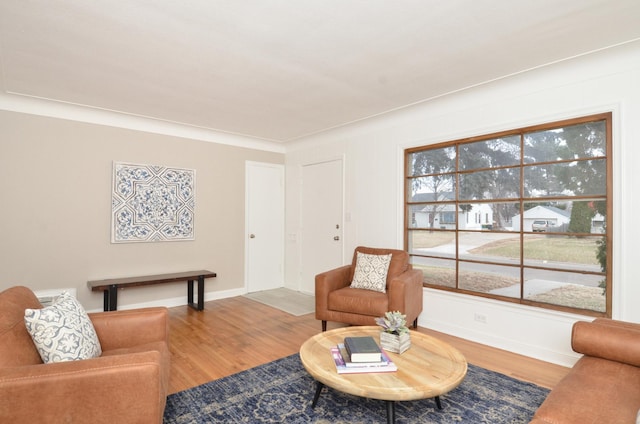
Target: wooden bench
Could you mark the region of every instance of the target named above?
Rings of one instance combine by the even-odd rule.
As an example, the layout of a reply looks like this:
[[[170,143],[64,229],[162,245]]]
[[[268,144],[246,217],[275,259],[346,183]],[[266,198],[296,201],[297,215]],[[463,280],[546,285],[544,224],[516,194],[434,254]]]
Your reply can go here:
[[[117,294],[119,289],[130,287],[170,283],[187,281],[187,295],[188,305],[193,308],[200,311],[204,309],[204,279],[209,278],[216,277],[216,273],[206,270],[145,276],[88,281],[87,285],[93,291],[104,291],[104,311],[112,311],[117,310]],[[197,303],[194,303],[194,281],[198,281],[198,296]]]

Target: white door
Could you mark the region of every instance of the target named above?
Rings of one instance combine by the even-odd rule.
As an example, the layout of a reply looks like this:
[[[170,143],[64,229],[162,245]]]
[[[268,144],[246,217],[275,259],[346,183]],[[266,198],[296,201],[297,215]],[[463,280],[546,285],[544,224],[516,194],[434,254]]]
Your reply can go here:
[[[343,161],[339,159],[325,162],[306,165],[302,167],[301,212],[301,273],[300,292],[313,294],[315,290],[315,275],[342,265],[343,249]]]
[[[245,275],[247,291],[253,292],[284,287],[284,166],[277,164],[251,162],[247,161],[246,166],[246,210]]]

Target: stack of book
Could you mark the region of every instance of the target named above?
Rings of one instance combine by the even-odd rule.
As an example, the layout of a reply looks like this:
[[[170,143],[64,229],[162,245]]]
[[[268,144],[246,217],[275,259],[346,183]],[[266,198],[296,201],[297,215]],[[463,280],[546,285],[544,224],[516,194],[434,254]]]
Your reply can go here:
[[[397,366],[389,357],[385,351],[381,349],[372,337],[346,337],[343,344],[339,344],[331,349],[331,353],[335,363],[338,374],[357,373],[369,373],[390,372],[397,371]]]

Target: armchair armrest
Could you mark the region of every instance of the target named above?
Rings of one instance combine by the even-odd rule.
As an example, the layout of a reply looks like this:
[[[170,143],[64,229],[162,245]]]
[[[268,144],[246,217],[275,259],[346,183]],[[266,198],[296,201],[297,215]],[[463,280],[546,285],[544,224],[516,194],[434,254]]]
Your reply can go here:
[[[417,316],[422,310],[422,305],[423,275],[422,271],[414,269],[409,269],[389,282],[388,290],[389,300],[389,310],[394,311],[398,310],[403,311],[409,316]]]
[[[574,351],[589,356],[597,357],[628,364],[636,366],[640,366],[640,324],[631,323],[607,319],[597,319],[592,322],[579,321],[575,323],[572,330],[572,347]]]
[[[162,354],[156,350],[129,354],[103,357],[85,360],[4,368],[0,370],[0,422],[40,422],[44,419],[50,422],[84,422],[101,423],[124,422],[162,422],[162,413],[166,399],[167,387],[160,387],[165,384],[161,378]]]
[[[88,314],[93,324],[99,339],[103,351],[136,346],[153,342],[163,341],[168,342],[169,329],[168,310],[163,307],[152,307],[139,309],[92,313]]]
[[[348,286],[350,283],[349,278],[352,266],[353,265],[346,265],[341,267],[316,275],[315,280],[315,293],[316,311],[326,311],[328,308],[328,299],[329,293],[338,289]]]

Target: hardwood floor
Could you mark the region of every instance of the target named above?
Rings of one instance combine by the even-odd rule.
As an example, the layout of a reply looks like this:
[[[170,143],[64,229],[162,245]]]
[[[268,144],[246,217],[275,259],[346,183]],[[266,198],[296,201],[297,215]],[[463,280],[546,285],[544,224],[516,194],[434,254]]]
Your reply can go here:
[[[296,353],[304,341],[321,330],[320,322],[315,320],[314,313],[297,317],[240,296],[205,303],[205,310],[200,312],[186,306],[170,308],[170,347],[172,355],[170,390],[171,394],[192,387]],[[460,350],[470,363],[551,389],[568,372],[568,368],[533,359],[419,327],[418,331],[438,337]],[[344,326],[337,323],[328,323],[328,329]]]

